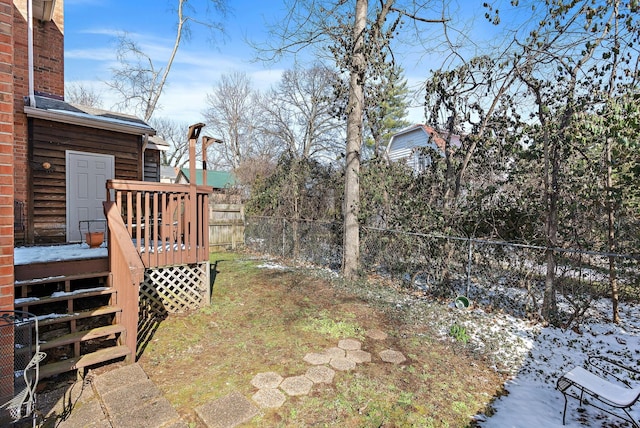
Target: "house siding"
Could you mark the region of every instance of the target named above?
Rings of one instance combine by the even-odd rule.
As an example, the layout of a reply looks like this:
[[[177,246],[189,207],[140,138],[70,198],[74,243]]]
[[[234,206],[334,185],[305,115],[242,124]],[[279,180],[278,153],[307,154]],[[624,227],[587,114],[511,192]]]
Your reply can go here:
[[[144,181],[155,182],[160,182],[161,175],[160,172],[160,151],[147,149],[144,153]]]
[[[127,135],[99,129],[81,127],[38,119],[31,119],[33,140],[30,145],[32,178],[32,186],[30,200],[34,211],[29,216],[28,235],[27,242],[36,244],[47,243],[66,243],[66,164],[65,151],[70,150],[91,153],[115,155],[115,178],[126,180],[142,180],[140,164],[141,136]],[[43,168],[44,163],[51,165],[48,169]]]
[[[437,146],[432,142],[430,137],[422,128],[418,128],[403,134],[396,134],[390,144],[388,152],[388,157],[390,161],[399,161],[405,159],[408,166],[415,170],[418,170],[417,160],[413,150],[418,147],[430,147],[437,150]]]
[[[14,175],[15,199],[25,203],[25,211],[29,212],[30,208],[29,203],[30,184],[28,142],[28,120],[24,111],[25,97],[29,95],[28,78],[29,73],[28,58],[27,0],[14,0],[12,5],[13,41],[14,57],[13,80],[14,142],[13,151],[15,169],[24,173]],[[48,94],[60,98],[64,97],[64,0],[56,0],[55,5],[53,20],[45,23],[34,18],[33,33],[34,67],[34,92]]]

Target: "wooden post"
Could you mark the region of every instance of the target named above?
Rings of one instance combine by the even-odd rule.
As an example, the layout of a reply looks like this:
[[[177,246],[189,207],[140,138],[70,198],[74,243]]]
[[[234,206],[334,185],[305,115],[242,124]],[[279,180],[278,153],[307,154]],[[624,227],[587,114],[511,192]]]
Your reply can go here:
[[[190,178],[189,201],[185,205],[185,211],[184,215],[187,220],[185,230],[183,231],[185,238],[185,244],[187,253],[187,263],[196,263],[195,251],[197,243],[195,238],[197,221],[197,212],[196,207],[197,199],[196,154],[196,143],[201,131],[205,124],[200,123],[189,126],[188,138],[189,142],[189,164]]]
[[[207,194],[204,196],[202,208],[202,223],[203,231],[202,229],[203,242],[200,243],[202,250],[209,254],[210,248],[209,250],[210,216],[208,202],[209,198]],[[208,186],[207,171],[206,158],[207,160],[207,147],[212,143],[222,144],[223,140],[207,136],[202,136],[202,151],[203,173],[203,186]],[[211,188],[210,193],[213,193],[213,188]]]
[[[207,155],[207,147],[212,143],[222,144],[223,140],[208,136],[202,136],[202,151],[203,173],[203,181],[202,186],[208,186],[207,175],[207,167],[206,163]]]

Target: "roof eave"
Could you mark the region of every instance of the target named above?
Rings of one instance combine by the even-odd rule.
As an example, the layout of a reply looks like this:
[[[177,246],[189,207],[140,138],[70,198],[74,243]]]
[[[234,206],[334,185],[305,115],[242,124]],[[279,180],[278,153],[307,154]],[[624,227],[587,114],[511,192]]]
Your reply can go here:
[[[403,129],[392,135],[385,149],[385,153],[388,155],[390,151],[390,148],[396,137],[407,134],[419,129],[420,130],[430,137],[429,133],[425,130],[424,125],[419,124],[415,124],[407,127]]]
[[[42,21],[51,21],[53,18],[55,7],[56,0],[33,0],[32,4],[34,11],[34,17]]]
[[[152,128],[147,126],[137,126],[139,125],[110,122],[92,118],[69,114],[59,111],[52,111],[36,108],[29,106],[24,106],[24,112],[28,117],[81,126],[135,135],[155,135],[156,131]]]

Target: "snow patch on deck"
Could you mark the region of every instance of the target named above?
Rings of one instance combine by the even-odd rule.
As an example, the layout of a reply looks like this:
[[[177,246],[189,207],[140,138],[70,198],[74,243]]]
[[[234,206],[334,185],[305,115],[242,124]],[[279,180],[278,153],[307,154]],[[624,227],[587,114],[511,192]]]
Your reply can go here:
[[[47,246],[17,247],[14,250],[14,265],[25,265],[37,263],[72,260],[79,260],[96,258],[108,256],[108,252],[107,247],[91,248],[85,243],[80,244],[58,245]]]

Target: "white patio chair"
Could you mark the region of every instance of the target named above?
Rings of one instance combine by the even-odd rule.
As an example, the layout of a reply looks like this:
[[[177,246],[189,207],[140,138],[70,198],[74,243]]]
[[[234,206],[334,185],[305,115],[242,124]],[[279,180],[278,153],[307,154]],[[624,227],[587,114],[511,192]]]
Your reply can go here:
[[[640,422],[633,418],[629,411],[640,397],[640,385],[632,385],[629,379],[637,380],[640,375],[640,371],[624,365],[617,361],[604,357],[589,357],[587,368],[576,367],[566,373],[558,379],[556,387],[564,395],[563,426],[565,422],[568,397],[579,399],[581,407],[584,403],[630,423],[636,428],[640,428]],[[623,413],[615,412],[614,409],[620,409]],[[625,379],[621,376],[625,374]]]
[[[36,390],[39,374],[39,364],[46,357],[45,353],[39,351],[39,342],[37,317],[31,313],[20,311],[0,311],[0,401],[0,423],[11,421],[16,422],[30,417],[34,428],[36,424]]]

